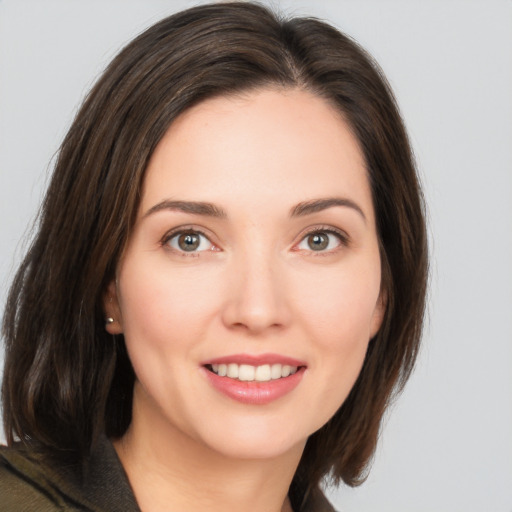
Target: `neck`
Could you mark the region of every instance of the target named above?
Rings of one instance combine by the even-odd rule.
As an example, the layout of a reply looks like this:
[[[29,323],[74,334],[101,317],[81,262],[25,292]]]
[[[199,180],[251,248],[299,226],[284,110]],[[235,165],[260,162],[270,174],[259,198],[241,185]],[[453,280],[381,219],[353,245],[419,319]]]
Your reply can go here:
[[[224,512],[243,510],[247,512],[292,512],[288,497],[288,490],[304,448],[303,444],[276,457],[257,459],[241,459],[219,453],[197,440],[193,439],[175,427],[168,424],[160,425],[148,411],[139,411],[134,407],[132,423],[126,434],[113,444],[127,474],[139,506],[143,512],[166,512],[173,510]]]

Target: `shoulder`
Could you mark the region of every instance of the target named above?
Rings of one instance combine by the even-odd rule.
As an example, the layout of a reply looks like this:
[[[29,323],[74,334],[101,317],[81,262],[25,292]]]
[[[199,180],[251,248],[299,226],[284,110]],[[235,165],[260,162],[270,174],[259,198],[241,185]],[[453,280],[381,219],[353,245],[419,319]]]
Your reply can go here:
[[[126,475],[112,444],[105,436],[101,436],[88,456],[79,462],[73,463],[66,463],[20,445],[9,447],[0,447],[0,511],[5,512],[53,512],[57,511],[70,512],[74,511],[89,512],[140,512]]]
[[[27,512],[84,511],[88,509],[79,505],[63,491],[64,485],[51,469],[47,466],[34,454],[18,446],[12,447],[0,446],[0,502],[4,511],[9,512]]]
[[[314,491],[310,493],[308,498],[304,506],[301,510],[303,512],[337,512],[325,496],[323,492],[319,489],[315,489]]]

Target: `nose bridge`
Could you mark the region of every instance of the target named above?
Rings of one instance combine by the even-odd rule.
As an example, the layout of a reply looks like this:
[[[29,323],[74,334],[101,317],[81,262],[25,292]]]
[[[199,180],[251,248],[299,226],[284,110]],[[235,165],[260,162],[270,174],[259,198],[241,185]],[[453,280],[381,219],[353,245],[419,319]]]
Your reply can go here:
[[[243,327],[252,332],[259,332],[271,327],[283,327],[289,320],[288,306],[286,298],[286,292],[279,254],[277,250],[268,241],[258,240],[254,237],[234,254],[229,278],[230,284],[230,296],[224,314],[225,321],[231,326]]]

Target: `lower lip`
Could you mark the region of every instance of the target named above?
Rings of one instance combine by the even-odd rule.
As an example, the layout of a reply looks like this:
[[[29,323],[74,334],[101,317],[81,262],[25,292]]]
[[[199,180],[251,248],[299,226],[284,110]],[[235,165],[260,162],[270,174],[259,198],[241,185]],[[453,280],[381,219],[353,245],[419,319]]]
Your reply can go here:
[[[241,403],[256,405],[263,405],[268,404],[286,395],[292,391],[297,387],[301,380],[305,371],[305,367],[300,367],[296,373],[287,377],[263,382],[255,381],[241,381],[226,377],[222,377],[203,367],[203,369],[209,381],[214,388],[226,396]]]

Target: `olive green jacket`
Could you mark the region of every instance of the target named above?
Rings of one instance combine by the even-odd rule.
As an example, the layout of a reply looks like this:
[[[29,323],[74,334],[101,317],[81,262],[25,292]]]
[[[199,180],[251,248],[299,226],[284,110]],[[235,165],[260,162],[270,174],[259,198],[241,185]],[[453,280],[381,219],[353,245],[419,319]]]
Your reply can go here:
[[[74,466],[64,467],[53,467],[34,454],[17,448],[0,447],[0,512],[54,512],[58,511],[109,512],[140,512],[126,475],[111,442],[107,438],[103,438],[92,455],[86,468]],[[302,512],[335,512],[323,495],[318,495],[307,503]]]

